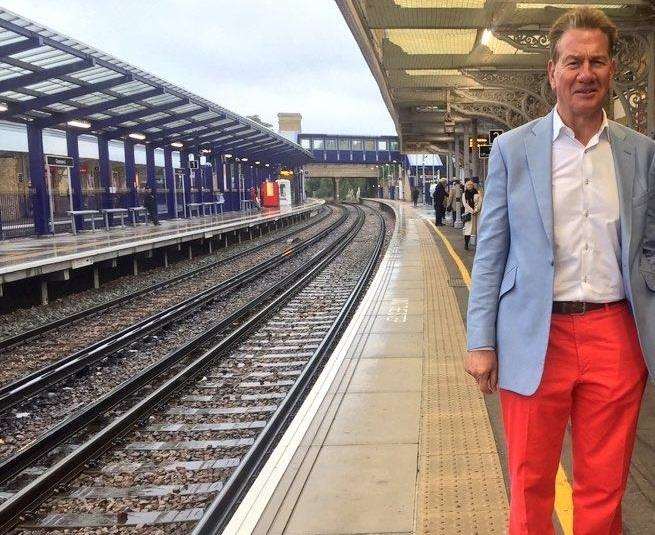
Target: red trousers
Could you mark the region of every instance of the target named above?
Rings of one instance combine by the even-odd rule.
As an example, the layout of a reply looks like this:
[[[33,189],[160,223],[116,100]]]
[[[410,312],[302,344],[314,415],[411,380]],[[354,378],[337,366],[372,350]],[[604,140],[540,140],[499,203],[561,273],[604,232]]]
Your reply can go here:
[[[575,535],[614,535],[622,533],[621,502],[626,485],[634,442],[638,415],[647,375],[632,314],[626,301],[580,315],[553,314],[544,370],[540,385],[534,395],[525,396],[506,390],[499,391],[507,443],[511,501],[509,534],[549,535],[554,533],[552,522],[556,478],[566,426],[571,420],[573,475],[573,526]]]

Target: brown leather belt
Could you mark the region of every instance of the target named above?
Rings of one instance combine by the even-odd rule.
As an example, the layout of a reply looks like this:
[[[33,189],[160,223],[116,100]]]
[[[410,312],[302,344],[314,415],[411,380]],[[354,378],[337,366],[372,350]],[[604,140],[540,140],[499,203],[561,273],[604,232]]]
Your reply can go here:
[[[622,300],[608,303],[572,302],[574,301],[553,301],[552,313],[558,314],[581,315],[593,310],[604,309],[608,309],[612,306],[618,305],[624,303],[625,299]]]

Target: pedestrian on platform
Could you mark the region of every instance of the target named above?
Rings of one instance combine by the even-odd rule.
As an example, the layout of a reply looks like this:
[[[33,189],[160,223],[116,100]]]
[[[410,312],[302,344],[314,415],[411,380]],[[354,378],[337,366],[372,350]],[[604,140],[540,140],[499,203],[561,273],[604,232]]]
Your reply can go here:
[[[447,197],[447,193],[445,187],[445,180],[441,179],[437,183],[432,196],[434,209],[435,209],[435,222],[437,226],[442,226],[445,212],[445,204]]]
[[[470,239],[472,235],[477,236],[477,221],[481,208],[481,197],[473,181],[470,180],[466,182],[464,194],[463,234],[464,236],[465,250],[469,250]]]
[[[414,186],[412,189],[412,194],[411,192],[413,204],[414,207],[417,207],[417,205],[419,197],[419,191],[418,187]]]
[[[608,119],[603,111],[616,65],[612,55],[617,36],[616,26],[601,10],[585,7],[565,12],[551,27],[548,78],[558,102],[548,115],[496,137],[491,150],[468,308],[466,369],[486,395],[499,389],[507,445],[511,500],[509,534],[553,534],[552,517],[556,479],[565,429],[570,420],[573,467],[573,530],[574,534],[622,534],[621,508],[635,437],[636,425],[648,368],[655,371],[655,158],[655,141]]]
[[[155,194],[151,186],[146,186],[146,193],[144,199],[144,206],[148,212],[148,216],[155,226],[159,225],[158,212],[157,207],[157,203]]]

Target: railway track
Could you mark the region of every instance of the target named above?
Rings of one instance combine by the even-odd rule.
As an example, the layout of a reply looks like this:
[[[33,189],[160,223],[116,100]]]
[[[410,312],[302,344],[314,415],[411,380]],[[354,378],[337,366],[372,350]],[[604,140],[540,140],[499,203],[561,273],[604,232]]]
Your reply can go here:
[[[202,344],[206,333],[220,335],[230,329],[234,320],[248,311],[242,306],[250,301],[249,295],[266,294],[280,279],[275,267],[283,266],[300,268],[313,254],[313,247],[317,247],[323,240],[332,241],[339,238],[332,233],[350,216],[339,209],[340,215],[333,223],[308,239],[290,246],[272,262],[266,261],[227,281],[210,294],[190,299],[187,305],[170,310],[157,321],[152,318],[147,323],[133,326],[135,333],[123,333],[117,340],[104,341],[100,351],[94,345],[88,352],[67,357],[58,368],[43,371],[24,383],[26,388],[8,392],[10,402],[16,406],[0,415],[1,436],[14,440],[13,444],[0,444],[0,482],[7,481],[27,466],[31,457],[53,451],[53,447],[85,427],[93,417],[98,417],[105,409],[118,403],[122,396],[136,385],[144,384],[166,371],[182,365],[189,354]],[[238,294],[226,290],[248,283],[246,287],[240,287]],[[61,452],[50,461],[54,462],[65,453]],[[55,386],[56,381],[63,382],[59,387]],[[45,389],[40,394],[33,394],[40,389]]]
[[[60,318],[37,325],[18,333],[0,338],[0,351],[10,348],[19,344],[25,344],[44,334],[60,328],[72,325],[81,320],[86,319],[121,306],[128,302],[145,295],[195,277],[241,258],[258,253],[273,245],[281,243],[293,236],[324,221],[330,214],[332,208],[326,207],[320,215],[302,225],[296,226],[290,230],[254,246],[222,258],[182,272],[178,274],[93,306],[67,314]]]
[[[179,294],[170,296],[166,302],[174,303],[153,314],[144,314],[144,305],[135,305],[137,316],[146,316],[133,323],[127,315],[126,304],[130,299],[121,299],[122,306],[119,311],[126,327],[50,363],[0,386],[0,414],[15,404],[46,388],[50,388],[58,381],[104,358],[135,340],[178,320],[220,295],[238,288],[304,250],[328,235],[346,219],[343,213],[336,221],[306,239],[285,247],[283,251],[255,264],[244,270],[233,269],[234,275],[226,279],[217,276],[219,282],[209,285],[187,298],[180,300]],[[148,294],[164,287],[171,288],[179,281],[202,277],[211,270],[247,255],[259,252],[271,243],[267,243],[252,250],[236,254],[167,282],[164,286],[157,284],[148,288]],[[1,359],[12,361],[11,366],[29,368],[29,359],[34,353],[30,339],[21,342],[21,346],[11,353],[5,353]],[[49,360],[53,355],[47,351],[52,346],[66,347],[66,334],[58,323],[57,328],[37,352],[37,359],[45,352]],[[81,320],[76,313],[67,325],[77,330]],[[84,317],[84,322],[87,326],[93,323],[95,315]],[[289,237],[285,236],[273,241],[277,243]],[[103,316],[103,323],[111,320]],[[145,292],[139,291],[138,296]]]
[[[83,528],[85,533],[111,526],[154,526],[167,532],[189,533],[194,525],[198,533],[208,533],[221,524],[281,430],[333,344],[369,278],[381,250],[385,232],[382,217],[367,207],[368,219],[361,208],[356,208],[358,216],[346,233],[314,255],[306,267],[288,275],[277,288],[257,298],[232,318],[232,331],[217,341],[214,333],[205,333],[204,342],[209,348],[196,347],[194,359],[159,386],[146,390],[138,386],[128,396],[141,388],[140,401],[104,425],[102,429],[70,453],[13,494],[0,507],[0,521],[6,529],[19,523],[21,531]],[[35,505],[79,472],[71,487],[50,498],[35,511]],[[43,452],[32,459],[31,473],[38,473]],[[30,507],[34,513],[20,517]]]

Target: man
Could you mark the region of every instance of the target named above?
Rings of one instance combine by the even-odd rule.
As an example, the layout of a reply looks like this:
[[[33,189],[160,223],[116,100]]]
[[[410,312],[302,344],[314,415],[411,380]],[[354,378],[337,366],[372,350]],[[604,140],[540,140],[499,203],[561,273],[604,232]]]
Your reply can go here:
[[[413,185],[411,192],[412,199],[414,208],[415,207],[417,207],[419,196],[419,191],[418,187],[414,186]]]
[[[628,474],[640,404],[647,376],[644,359],[651,371],[655,370],[655,221],[655,142],[606,118],[603,107],[616,66],[612,54],[617,28],[600,10],[583,8],[565,13],[551,28],[548,76],[558,102],[550,114],[500,136],[492,146],[472,278],[467,323],[468,351],[465,367],[487,395],[499,388],[508,452],[511,497],[510,534],[553,534],[552,517],[556,476],[566,424],[571,421],[572,439],[574,503],[573,532],[577,534],[618,534],[622,532],[621,503]]]
[[[433,203],[435,211],[435,216],[436,222],[434,223],[438,226],[442,226],[445,213],[445,202],[447,195],[445,187],[445,179],[440,179],[435,188],[433,195]]]
[[[159,225],[157,205],[156,197],[151,186],[147,186],[145,195],[144,200],[144,205],[148,213],[149,218],[150,218],[155,226]]]

